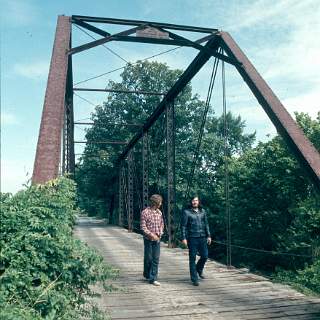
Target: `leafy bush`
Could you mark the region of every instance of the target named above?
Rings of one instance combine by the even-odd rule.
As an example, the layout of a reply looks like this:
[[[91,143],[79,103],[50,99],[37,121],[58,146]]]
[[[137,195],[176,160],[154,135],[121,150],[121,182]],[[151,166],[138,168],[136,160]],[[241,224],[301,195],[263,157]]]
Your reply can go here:
[[[75,203],[75,183],[65,178],[49,181],[46,185],[33,186],[14,195],[6,194],[1,194],[0,277],[0,319],[73,319],[85,313],[83,306],[87,301],[87,297],[95,295],[89,286],[99,281],[105,283],[108,278],[116,276],[116,271],[105,265],[101,256],[80,241],[72,237],[72,227],[76,218]]]
[[[284,282],[294,286],[295,287],[300,290],[307,293],[311,292],[312,293],[316,293],[320,295],[320,259],[317,259],[314,263],[302,270],[298,270],[297,272],[291,271],[279,270],[276,274],[275,279],[281,282]]]

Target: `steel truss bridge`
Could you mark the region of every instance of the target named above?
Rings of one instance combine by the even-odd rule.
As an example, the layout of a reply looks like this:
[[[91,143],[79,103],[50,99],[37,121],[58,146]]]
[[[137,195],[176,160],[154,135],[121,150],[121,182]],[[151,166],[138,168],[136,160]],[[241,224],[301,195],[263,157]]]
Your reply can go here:
[[[128,230],[133,231],[134,183],[134,166],[133,149],[138,142],[142,140],[142,204],[146,207],[148,199],[148,161],[149,157],[148,140],[148,132],[153,125],[161,115],[165,114],[167,195],[167,210],[166,214],[169,246],[172,241],[172,220],[175,203],[175,99],[184,88],[212,56],[231,65],[237,70],[256,98],[314,185],[316,190],[320,191],[320,155],[304,134],[276,96],[228,32],[215,29],[155,22],[94,17],[74,15],[72,16],[59,16],[58,19],[45,97],[32,179],[33,184],[41,184],[58,176],[60,166],[63,173],[73,174],[75,169],[75,156],[74,145],[80,141],[74,141],[74,127],[76,123],[74,119],[73,96],[75,91],[114,92],[120,92],[130,94],[148,94],[161,96],[162,100],[132,138],[129,142],[110,141],[103,143],[118,144],[123,144],[123,149],[117,160],[117,164],[119,180],[119,225],[123,225],[123,220],[127,218]],[[73,74],[72,59],[74,55],[112,41],[144,43],[186,47],[192,47],[197,53],[193,60],[172,87],[166,92],[153,92],[117,90],[93,88],[75,88],[73,82]],[[76,47],[72,47],[71,36],[72,25],[79,26],[100,36],[100,38]],[[119,25],[125,29],[120,32],[112,34],[101,28],[101,25],[107,26],[114,25]],[[199,38],[195,41],[178,34],[181,30],[194,34],[198,34]]]

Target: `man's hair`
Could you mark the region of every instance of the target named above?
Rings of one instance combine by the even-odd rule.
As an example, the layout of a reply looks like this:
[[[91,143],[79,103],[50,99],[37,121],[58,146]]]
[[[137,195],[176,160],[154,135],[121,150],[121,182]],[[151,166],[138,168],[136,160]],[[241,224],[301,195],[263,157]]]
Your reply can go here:
[[[196,198],[198,198],[199,202],[198,208],[201,210],[202,209],[202,205],[200,199],[201,198],[197,195],[195,195],[191,197],[189,202],[187,206],[190,210],[193,206],[192,205],[192,200]]]
[[[153,194],[150,198],[150,200],[149,198],[150,204],[151,206],[158,205],[163,201],[163,199],[161,195],[157,194]]]

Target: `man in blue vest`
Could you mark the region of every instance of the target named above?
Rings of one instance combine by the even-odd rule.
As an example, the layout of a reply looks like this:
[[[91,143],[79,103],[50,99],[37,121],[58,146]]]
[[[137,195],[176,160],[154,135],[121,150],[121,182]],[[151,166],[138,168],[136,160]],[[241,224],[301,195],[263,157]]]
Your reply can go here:
[[[190,274],[191,280],[193,285],[198,286],[199,284],[198,277],[204,280],[203,270],[208,257],[208,247],[211,243],[211,237],[207,218],[205,210],[202,207],[198,196],[196,196],[191,199],[191,202],[188,208],[183,210],[181,222],[182,243],[189,248],[189,262]],[[196,264],[196,257],[197,253],[201,256]]]

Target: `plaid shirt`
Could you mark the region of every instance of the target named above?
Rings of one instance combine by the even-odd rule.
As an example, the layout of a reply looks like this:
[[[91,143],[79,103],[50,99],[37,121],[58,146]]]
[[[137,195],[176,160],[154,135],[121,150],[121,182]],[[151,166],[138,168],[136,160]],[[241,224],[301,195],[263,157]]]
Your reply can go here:
[[[146,237],[149,238],[150,235],[153,234],[157,235],[160,238],[163,233],[164,227],[164,223],[162,213],[159,209],[154,210],[149,207],[147,207],[141,212],[140,225],[141,229]]]

